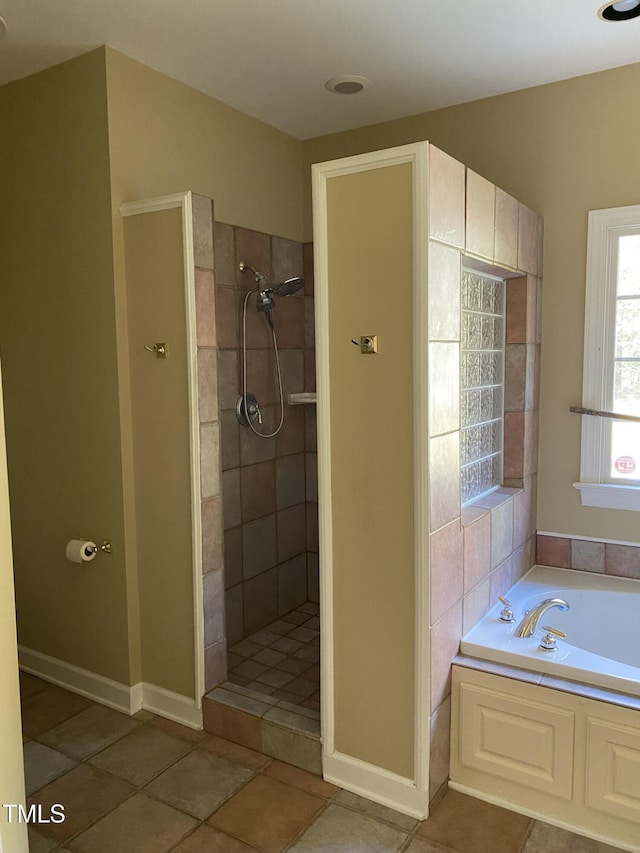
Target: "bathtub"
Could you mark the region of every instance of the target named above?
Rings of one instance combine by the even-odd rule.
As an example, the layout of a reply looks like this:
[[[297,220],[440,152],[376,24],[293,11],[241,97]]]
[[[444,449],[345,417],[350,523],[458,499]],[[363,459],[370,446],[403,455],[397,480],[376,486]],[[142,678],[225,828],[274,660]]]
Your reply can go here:
[[[516,621],[504,624],[499,618],[503,605],[498,602],[461,640],[461,654],[564,678],[640,697],[640,581],[580,571],[535,566],[504,595],[511,601]],[[571,605],[568,611],[553,608],[544,613],[532,638],[515,638],[514,631],[526,611],[544,599],[563,598]],[[550,652],[539,649],[543,625],[554,627],[566,633],[567,639],[557,641],[558,649]]]

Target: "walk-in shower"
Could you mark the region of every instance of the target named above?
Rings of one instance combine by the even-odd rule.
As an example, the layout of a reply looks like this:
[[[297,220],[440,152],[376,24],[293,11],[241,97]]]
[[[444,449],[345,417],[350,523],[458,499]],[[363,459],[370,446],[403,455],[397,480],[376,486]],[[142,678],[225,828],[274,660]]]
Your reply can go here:
[[[319,653],[319,558],[317,496],[316,405],[307,398],[315,393],[315,343],[312,251],[298,242],[236,227],[220,225],[216,238],[219,251],[216,290],[218,361],[224,541],[224,569],[227,651],[226,681],[222,688],[232,704],[240,694],[273,710],[264,727],[269,730],[273,718],[288,719],[297,732],[305,731],[305,749],[310,728],[319,733],[320,704]],[[238,420],[237,399],[251,413],[251,390],[256,396],[262,419],[261,425],[256,412],[252,429]],[[281,431],[275,433],[280,421],[278,405],[285,410]]]
[[[293,277],[268,286],[266,276],[245,262],[239,262],[240,272],[250,271],[255,277],[256,287],[246,293],[243,304],[242,325],[242,392],[237,401],[236,414],[241,425],[250,428],[256,436],[269,439],[279,433],[284,423],[284,404],[282,378],[275,326],[271,311],[275,306],[274,296],[283,297],[296,293],[304,286],[304,279],[300,277]],[[271,331],[277,372],[279,390],[280,422],[274,431],[266,433],[261,432],[253,426],[255,420],[262,424],[262,416],[257,398],[247,390],[247,364],[246,323],[248,300],[254,292],[256,296],[256,307],[259,312],[264,313]]]

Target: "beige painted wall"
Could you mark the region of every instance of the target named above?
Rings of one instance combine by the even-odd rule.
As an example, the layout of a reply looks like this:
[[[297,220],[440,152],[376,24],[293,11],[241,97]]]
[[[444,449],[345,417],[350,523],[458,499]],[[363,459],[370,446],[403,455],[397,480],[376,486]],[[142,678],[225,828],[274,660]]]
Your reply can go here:
[[[124,219],[134,461],[137,562],[139,583],[142,680],[186,696],[194,697],[194,630],[189,437],[189,405],[187,389],[187,350],[184,287],[184,263],[181,207],[130,216]],[[157,341],[167,342],[169,357],[160,360],[143,348]]]
[[[579,479],[580,417],[568,413],[568,407],[581,401],[587,221],[587,210],[638,203],[640,189],[640,163],[636,155],[638,120],[635,105],[640,84],[640,63],[620,68],[305,142],[306,234],[310,234],[309,164],[376,149],[427,139],[542,214],[545,221],[543,327],[540,417],[540,456],[538,490],[538,529],[554,532],[640,542],[637,513],[581,507],[573,482]]]
[[[99,51],[0,88],[3,203],[0,207],[0,335],[3,363],[19,640],[24,645],[123,683],[134,677],[136,626],[128,610],[136,590],[126,590],[118,387],[114,322],[113,269],[104,56]],[[113,555],[101,555],[85,566],[65,560],[66,541],[79,535],[113,540]]]
[[[20,641],[26,646],[130,685],[141,679],[137,557],[139,541],[135,509],[134,448],[123,237],[119,207],[122,202],[190,189],[214,197],[222,220],[295,239],[301,238],[301,144],[290,137],[110,50],[104,48],[0,89],[0,111],[5,131],[0,136],[0,156],[6,200],[0,211],[0,253],[4,286],[0,294],[0,337],[4,363]],[[87,567],[74,566],[63,558],[66,541],[80,534],[113,540],[113,556],[100,555]],[[176,671],[193,673],[192,631],[190,627],[184,653],[177,654]],[[164,669],[163,659],[151,651],[150,673]],[[184,457],[188,448],[181,443],[177,451]]]
[[[214,199],[216,220],[296,240],[302,239],[302,149],[299,141],[220,102],[106,47],[107,88],[113,201],[115,213],[121,203],[189,190]]]
[[[14,607],[14,591],[8,487],[4,434],[4,418],[2,408],[2,391],[0,386],[0,693],[2,697],[0,710],[0,804],[25,804],[25,792],[16,641],[16,625]],[[27,825],[16,822],[14,809],[14,821],[8,822],[8,810],[0,807],[0,849],[12,853],[28,853]]]
[[[129,363],[134,364],[137,356],[133,350],[135,334],[131,331],[124,261],[123,226],[119,210],[120,204],[188,190],[213,198],[217,220],[298,240],[302,231],[302,154],[300,142],[207,96],[107,48],[105,50],[113,227],[113,255],[123,456],[123,476],[129,565],[147,549],[143,536],[144,519],[136,521],[136,488],[133,471],[139,471],[133,437],[136,391],[130,385]],[[192,594],[191,572],[185,573],[176,588],[176,609],[181,615],[181,642],[172,644],[173,674],[164,676],[167,661],[160,644],[154,642],[154,605],[146,603],[147,594],[156,598],[161,592],[144,591],[146,571],[141,564],[141,608],[143,633],[143,679],[173,690],[166,678],[174,684],[182,683],[187,696],[193,688],[185,689],[186,680],[193,678],[193,616],[185,607]],[[167,392],[166,409],[186,412],[183,389],[176,386]],[[175,525],[183,528],[190,519],[188,499],[181,506],[173,505]],[[177,458],[188,459],[187,430],[179,430],[180,438],[172,444]],[[171,279],[157,279],[158,295],[163,301],[173,298]]]
[[[329,312],[332,518],[333,532],[333,617],[335,650],[335,749],[413,780],[414,776],[414,641],[413,420],[413,208],[411,163],[330,178],[327,182]],[[369,334],[379,335],[379,354],[363,356],[350,339]]]

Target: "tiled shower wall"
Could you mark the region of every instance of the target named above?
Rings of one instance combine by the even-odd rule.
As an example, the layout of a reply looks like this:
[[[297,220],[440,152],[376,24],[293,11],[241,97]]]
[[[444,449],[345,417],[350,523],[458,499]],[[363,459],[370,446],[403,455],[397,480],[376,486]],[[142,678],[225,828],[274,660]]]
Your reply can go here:
[[[450,666],[462,636],[534,562],[540,329],[542,222],[538,216],[512,197],[439,150],[430,145],[429,194],[429,467],[431,520],[430,539],[431,766],[429,795],[434,796],[449,774]],[[450,390],[460,387],[460,271],[463,264],[506,279],[505,407],[503,487],[462,509],[460,497],[460,421],[459,396]]]
[[[259,438],[247,427],[241,427],[236,416],[236,403],[242,387],[242,328],[243,304],[246,293],[255,287],[254,275],[237,269],[241,260],[255,268],[271,282],[306,274],[305,289],[284,298],[277,298],[273,313],[279,351],[285,402],[291,393],[314,389],[313,338],[313,281],[304,262],[310,252],[300,243],[218,222],[214,224],[215,290],[218,354],[218,383],[221,436],[226,616],[226,634],[229,647],[300,604],[317,588],[317,533],[317,508],[315,452],[315,406],[285,404],[284,425],[277,437]],[[256,310],[254,293],[248,299],[246,321],[248,391],[257,396],[263,422],[253,424],[261,433],[273,432],[279,421],[279,396],[271,334],[265,317]],[[315,576],[308,582],[308,561],[314,568],[314,558],[308,559],[308,544],[315,547]]]

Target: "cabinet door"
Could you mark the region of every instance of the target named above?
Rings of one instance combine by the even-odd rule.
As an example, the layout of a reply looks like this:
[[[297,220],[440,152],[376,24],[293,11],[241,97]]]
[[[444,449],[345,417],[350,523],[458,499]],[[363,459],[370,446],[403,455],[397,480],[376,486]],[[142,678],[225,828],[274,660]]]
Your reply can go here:
[[[571,799],[574,732],[574,712],[524,698],[518,698],[497,690],[463,682],[460,686],[460,762],[466,766],[566,799]]]
[[[587,717],[587,761],[586,798],[588,806],[618,817],[640,822],[640,728],[614,723],[593,717]]]

